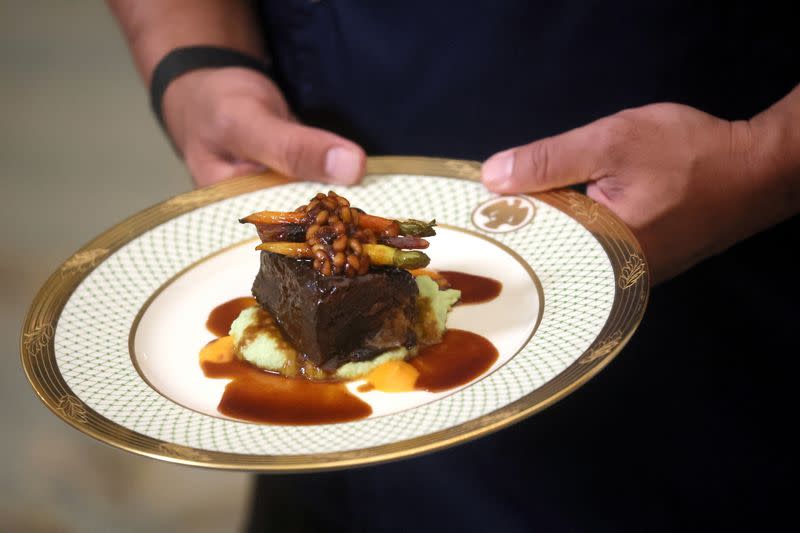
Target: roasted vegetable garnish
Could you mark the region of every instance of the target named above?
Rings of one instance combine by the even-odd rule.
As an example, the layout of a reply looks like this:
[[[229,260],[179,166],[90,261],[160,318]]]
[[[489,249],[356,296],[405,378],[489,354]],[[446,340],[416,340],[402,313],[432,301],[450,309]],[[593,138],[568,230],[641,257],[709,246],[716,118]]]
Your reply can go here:
[[[313,268],[325,276],[344,275],[350,277],[367,273],[371,265],[382,266],[394,266],[407,269],[425,267],[429,262],[428,256],[421,252],[403,250],[403,248],[414,250],[427,248],[429,243],[421,237],[435,235],[433,228],[435,221],[425,222],[414,220],[398,221],[370,215],[359,209],[351,207],[347,199],[331,191],[326,195],[320,192],[305,205],[292,212],[265,211],[254,213],[239,221],[255,224],[262,242],[258,249],[292,257],[312,260]]]
[[[303,213],[297,212],[283,212],[261,211],[252,214],[240,220],[241,223],[250,223],[258,225],[264,225],[287,224],[293,223],[298,224],[303,222],[304,217]]]
[[[384,245],[374,244],[367,244],[363,246],[365,254],[368,258],[370,263],[379,266],[394,266],[406,269],[414,269],[423,268],[429,264],[429,257],[422,252],[401,250]],[[300,259],[317,259],[318,253],[314,252],[312,248],[305,243],[279,242],[267,242],[255,247],[258,249]]]
[[[396,237],[385,237],[381,239],[382,243],[395,248],[404,249],[402,248],[411,249],[424,249],[429,246],[429,242],[421,237],[403,236],[398,236]]]
[[[384,245],[376,244],[368,244],[364,246],[367,254],[374,263],[380,265],[390,265],[406,269],[423,268],[429,264],[430,260],[426,254],[416,251],[406,251]]]
[[[437,235],[433,228],[436,224],[435,220],[426,223],[422,221],[411,219],[398,222],[400,229],[400,235],[406,236],[425,237]]]

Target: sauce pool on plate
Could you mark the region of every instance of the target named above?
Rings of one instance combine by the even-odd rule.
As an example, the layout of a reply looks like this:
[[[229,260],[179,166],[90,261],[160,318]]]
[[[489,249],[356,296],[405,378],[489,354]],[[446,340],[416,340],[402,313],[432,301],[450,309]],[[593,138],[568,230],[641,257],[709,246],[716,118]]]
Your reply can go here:
[[[206,322],[206,328],[213,334],[219,337],[228,335],[232,323],[244,309],[257,305],[256,299],[249,297],[241,297],[233,299],[214,308],[211,312]]]
[[[207,329],[219,338],[206,345],[200,352],[200,366],[208,378],[231,378],[217,407],[220,413],[233,418],[262,423],[296,425],[325,424],[352,421],[368,417],[372,412],[370,405],[351,393],[344,382],[312,381],[302,377],[291,378],[262,370],[236,357],[231,339],[227,336],[232,323],[244,309],[258,304],[253,297],[241,297],[225,302],[212,310],[206,323]],[[395,364],[412,366],[399,373],[406,377],[402,386],[383,390],[441,392],[465,385],[488,371],[498,358],[498,351],[488,339],[472,332],[449,328],[445,332],[441,343],[423,348],[417,356],[406,362],[396,360]],[[503,284],[490,278],[459,272],[440,272],[452,287],[462,291],[461,303],[470,304],[490,301],[500,293]],[[377,388],[368,380],[357,389],[363,393]],[[407,380],[409,371],[419,374],[415,382]]]
[[[441,271],[440,275],[445,278],[452,288],[461,291],[460,304],[471,304],[484,303],[492,300],[498,296],[502,289],[502,283],[494,279],[482,276],[455,271]]]
[[[417,356],[408,362],[420,372],[414,389],[432,392],[442,392],[468,383],[481,375],[491,367],[499,356],[497,349],[489,340],[482,336],[468,331],[450,328],[445,331],[442,342],[423,348]]]
[[[229,417],[256,422],[276,424],[299,425],[324,424],[357,420],[369,416],[373,411],[368,404],[349,392],[344,383],[324,382],[315,382],[302,378],[289,378],[264,371],[232,356],[230,361],[219,363],[205,361],[200,364],[207,377],[233,379],[226,387],[218,408],[219,412]]]
[[[206,378],[230,378],[217,409],[220,413],[232,418],[262,423],[296,425],[306,425],[344,422],[365,418],[373,412],[367,403],[350,393],[344,383],[310,381],[304,378],[289,378],[262,370],[236,357],[231,337],[227,336],[231,325],[241,311],[256,304],[254,298],[236,298],[220,305],[212,310],[206,323],[207,329],[220,337],[206,345],[200,352],[200,364]]]

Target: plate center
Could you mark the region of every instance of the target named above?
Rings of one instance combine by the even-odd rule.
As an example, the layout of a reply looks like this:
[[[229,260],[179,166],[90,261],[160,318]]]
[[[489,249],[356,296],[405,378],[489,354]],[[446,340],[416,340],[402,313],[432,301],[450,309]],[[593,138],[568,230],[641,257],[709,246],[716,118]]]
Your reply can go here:
[[[253,240],[227,248],[192,265],[165,284],[143,308],[131,332],[130,347],[133,364],[151,387],[174,402],[207,415],[226,418],[216,410],[228,380],[207,378],[201,371],[198,358],[199,350],[214,337],[204,326],[213,307],[237,297],[247,296],[259,266],[259,253],[253,249],[257,242]],[[447,326],[477,333],[489,339],[499,351],[498,360],[478,381],[509,361],[531,338],[541,318],[543,303],[541,286],[531,267],[515,253],[491,238],[460,228],[441,226],[427,251],[432,260],[430,269],[458,271],[495,278],[503,284],[500,295],[490,302],[456,306],[449,315]],[[419,391],[404,393],[356,392],[358,381],[349,385],[352,392],[371,405],[375,418],[420,406],[457,392],[464,387],[438,393]]]

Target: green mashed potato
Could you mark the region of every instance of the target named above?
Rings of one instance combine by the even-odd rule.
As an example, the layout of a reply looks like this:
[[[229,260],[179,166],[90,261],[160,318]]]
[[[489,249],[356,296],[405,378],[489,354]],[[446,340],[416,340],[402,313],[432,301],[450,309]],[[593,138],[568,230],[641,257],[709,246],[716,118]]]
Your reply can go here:
[[[266,370],[279,371],[285,368],[289,357],[294,357],[294,352],[282,339],[278,339],[267,331],[245,334],[245,330],[258,323],[259,308],[252,307],[242,311],[232,325],[229,333],[232,337],[236,353],[245,360],[258,367]],[[440,290],[436,282],[427,276],[419,276],[415,278],[419,292],[418,303],[418,337],[427,343],[438,341],[445,330],[447,314],[460,297],[460,291],[452,289]],[[402,347],[386,351],[370,361],[346,363],[336,371],[336,377],[344,379],[354,379],[367,374],[378,366],[390,360],[405,359],[416,354]]]

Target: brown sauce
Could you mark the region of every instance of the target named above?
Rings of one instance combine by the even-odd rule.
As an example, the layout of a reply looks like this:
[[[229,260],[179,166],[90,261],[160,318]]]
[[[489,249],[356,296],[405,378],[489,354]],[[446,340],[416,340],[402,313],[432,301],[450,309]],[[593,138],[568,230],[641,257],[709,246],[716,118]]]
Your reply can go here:
[[[491,278],[455,271],[441,271],[440,273],[448,282],[453,289],[457,289],[461,291],[461,298],[458,303],[465,304],[470,304],[483,303],[492,300],[498,296],[502,289],[502,282]]]
[[[256,300],[251,297],[241,297],[226,302],[214,308],[209,315],[206,324],[206,328],[213,334],[219,337],[228,335],[232,323],[244,309],[257,305]]]
[[[449,329],[445,332],[441,343],[429,346],[421,350],[419,354],[408,362],[420,372],[415,388],[432,392],[440,392],[466,384],[486,372],[498,358],[499,354],[494,345],[487,339],[480,335],[467,331],[456,329]]]
[[[230,417],[260,423],[299,425],[325,424],[352,421],[368,417],[372,412],[370,405],[351,394],[344,383],[312,381],[301,377],[291,378],[264,371],[235,357],[232,344],[228,341],[217,346],[217,352],[209,356],[209,349],[201,357],[201,368],[208,378],[231,378],[218,405],[218,412]],[[420,373],[414,388],[433,392],[440,392],[466,384],[485,373],[498,358],[498,351],[489,340],[475,333],[456,329],[448,329],[443,336],[442,342],[422,349],[419,354],[408,362]],[[231,324],[242,310],[255,304],[253,298],[237,298],[214,308],[207,322],[208,329],[221,337],[227,336]],[[367,392],[375,388],[369,382],[358,387],[359,392]]]
[[[218,407],[219,412],[229,417],[262,423],[300,425],[323,424],[351,421],[367,417],[373,412],[369,405],[350,393],[344,383],[315,382],[302,378],[290,378],[264,371],[236,358],[232,352],[232,343],[218,349],[231,351],[226,354],[218,353],[212,358],[201,359],[201,368],[208,378],[228,378],[232,380],[226,387]],[[218,306],[210,314],[206,324],[210,332],[221,337],[227,336],[232,323],[242,310],[257,304],[252,297],[235,298]]]
[[[277,345],[278,349],[282,350],[286,356],[286,360],[283,367],[280,372],[283,376],[294,377],[302,370],[302,362],[298,353],[290,343],[286,341],[281,333],[277,324],[271,314],[258,307],[255,312],[255,321],[249,325],[243,330],[239,344],[240,346],[245,347],[255,340],[260,334],[264,334],[271,338]]]
[[[201,366],[206,376],[213,378],[233,378],[227,386],[218,407],[218,412],[233,418],[263,423],[297,425],[325,424],[351,421],[365,418],[372,413],[371,407],[348,391],[344,383],[315,382],[302,378],[289,378],[263,371],[241,360],[235,358],[229,362],[221,363],[203,362]]]

